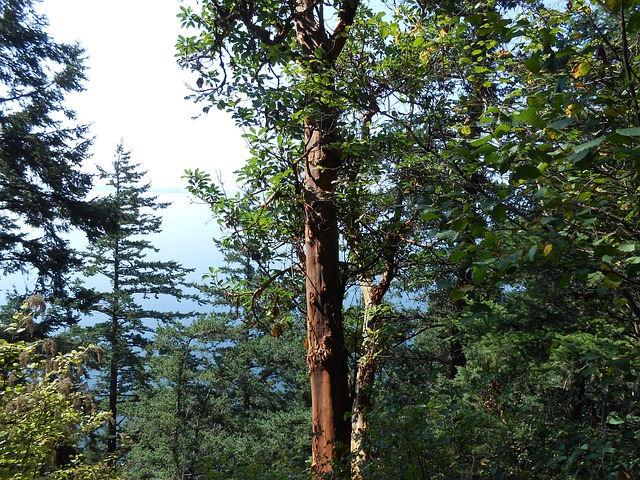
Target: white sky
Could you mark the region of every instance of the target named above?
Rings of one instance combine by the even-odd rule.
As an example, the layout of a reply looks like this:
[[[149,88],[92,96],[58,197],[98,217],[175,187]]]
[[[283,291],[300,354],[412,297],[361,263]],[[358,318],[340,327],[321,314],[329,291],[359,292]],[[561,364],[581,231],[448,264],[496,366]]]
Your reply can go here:
[[[219,171],[226,185],[232,188],[235,178],[233,172],[243,164],[249,153],[240,131],[228,115],[215,109],[195,120],[191,118],[200,113],[203,106],[183,99],[189,92],[185,84],[195,79],[176,65],[174,46],[181,31],[176,16],[182,3],[178,0],[43,0],[35,7],[49,19],[48,33],[58,42],[72,43],[78,40],[86,50],[89,81],[84,92],[69,96],[65,105],[77,111],[79,123],[91,124],[91,135],[95,137],[92,157],[87,161],[86,170],[93,172],[95,163],[109,168],[119,139],[124,138],[126,149],[132,151],[132,160],[148,171],[145,181],[152,183],[152,189],[184,189],[187,183],[182,177],[186,168],[199,168],[215,175]],[[161,250],[159,255],[162,260],[176,260],[186,267],[198,269],[191,279],[198,281],[211,265],[220,265],[220,258],[211,239],[220,236],[219,228],[206,205],[191,203],[187,196],[176,193],[159,193],[159,201],[172,203],[167,209],[156,213],[163,216],[163,232],[151,241]],[[32,291],[36,278],[28,275],[0,276],[0,293],[14,285],[21,291]],[[71,245],[82,250],[86,242],[80,231],[70,234]]]
[[[204,105],[196,105],[184,98],[189,92],[185,84],[194,82],[195,78],[188,71],[182,71],[176,64],[174,46],[181,31],[176,15],[182,2],[178,0],[43,0],[37,9],[48,17],[50,25],[47,31],[56,41],[69,43],[79,41],[86,50],[89,81],[84,92],[69,97],[68,105],[77,111],[79,123],[91,123],[91,133],[95,138],[93,157],[87,166],[90,171],[93,164],[109,166],[117,143],[123,137],[126,149],[132,151],[132,161],[141,164],[143,170],[148,170],[147,180],[156,188],[183,188],[187,182],[181,178],[185,168],[200,168],[214,175],[219,170],[227,186],[235,179],[233,173],[249,155],[240,131],[228,115],[215,109],[195,120]]]

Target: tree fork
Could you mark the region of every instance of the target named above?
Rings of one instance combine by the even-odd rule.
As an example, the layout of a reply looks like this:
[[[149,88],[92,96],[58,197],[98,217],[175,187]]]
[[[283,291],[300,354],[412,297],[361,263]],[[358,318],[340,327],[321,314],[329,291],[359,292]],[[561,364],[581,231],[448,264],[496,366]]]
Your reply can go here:
[[[305,233],[305,261],[307,312],[307,361],[309,369],[312,403],[312,425],[314,436],[312,447],[312,474],[318,477],[343,469],[350,440],[350,425],[345,416],[350,412],[347,355],[344,340],[342,311],[343,295],[339,270],[339,247],[338,212],[333,198],[337,171],[341,163],[341,152],[334,147],[338,114],[316,98],[311,98],[317,108],[314,118],[310,118],[305,122],[304,189]],[[344,0],[338,13],[338,22],[332,34],[327,35],[322,17],[322,5],[315,0],[296,0],[293,17],[298,45],[306,58],[314,59],[318,48],[324,52],[321,64],[312,65],[312,70],[330,69],[340,54],[347,39],[346,28],[352,25],[360,0]],[[315,14],[315,8],[319,8],[319,20]]]
[[[307,326],[308,346],[307,361],[309,368],[312,402],[312,422],[314,437],[312,447],[312,468],[314,475],[320,476],[332,472],[336,463],[341,463],[350,437],[350,427],[345,417],[349,410],[348,367],[343,331],[342,304],[343,297],[338,266],[339,260],[337,209],[332,197],[336,172],[340,162],[340,153],[331,149],[331,142],[334,116],[326,111],[316,124],[307,126],[305,134],[307,149],[305,157],[305,262],[307,305]]]

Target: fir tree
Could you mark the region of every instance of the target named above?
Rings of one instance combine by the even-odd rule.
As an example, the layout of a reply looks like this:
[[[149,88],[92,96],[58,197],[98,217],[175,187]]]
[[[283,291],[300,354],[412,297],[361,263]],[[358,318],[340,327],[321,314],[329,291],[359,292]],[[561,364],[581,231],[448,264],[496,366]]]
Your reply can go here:
[[[84,270],[88,277],[99,277],[107,282],[108,287],[105,291],[85,290],[83,295],[90,299],[87,310],[107,318],[86,329],[89,339],[102,346],[108,354],[99,385],[100,393],[108,398],[108,407],[115,421],[108,426],[107,450],[112,453],[116,452],[120,418],[118,405],[125,401],[135,400],[139,387],[145,383],[145,366],[142,353],[148,342],[153,321],[170,322],[187,317],[192,314],[163,311],[150,306],[150,299],[170,298],[177,299],[195,299],[194,295],[185,291],[188,270],[175,261],[153,260],[147,258],[147,254],[160,251],[152,245],[149,235],[161,232],[161,218],[153,212],[168,207],[167,203],[158,202],[157,197],[146,195],[151,185],[142,183],[145,173],[138,170],[139,165],[131,163],[130,154],[120,141],[111,170],[99,169],[101,178],[114,190],[105,200],[114,211],[116,220],[114,228],[91,243],[87,252]]]
[[[96,205],[86,201],[86,195],[91,187],[91,176],[80,171],[82,162],[86,159],[91,142],[87,138],[88,127],[74,124],[75,113],[64,105],[67,94],[83,90],[82,83],[85,79],[82,48],[78,45],[56,43],[46,33],[46,19],[36,13],[33,0],[7,0],[0,3],[0,273],[5,274],[34,269],[38,275],[38,289],[60,298],[65,290],[67,275],[77,261],[62,234],[72,228],[78,228],[93,234],[105,215]]]

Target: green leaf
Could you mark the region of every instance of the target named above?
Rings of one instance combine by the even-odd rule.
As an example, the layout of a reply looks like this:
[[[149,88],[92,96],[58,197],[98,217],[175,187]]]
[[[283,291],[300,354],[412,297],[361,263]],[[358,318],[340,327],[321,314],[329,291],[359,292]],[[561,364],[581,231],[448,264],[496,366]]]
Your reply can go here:
[[[447,241],[452,242],[456,240],[459,234],[459,233],[454,230],[447,230],[445,231],[439,232],[436,234],[436,238],[439,239]]]
[[[497,223],[504,222],[507,218],[507,210],[505,205],[501,203],[497,205],[492,209],[491,214],[492,219]]]
[[[568,287],[571,283],[572,278],[572,274],[567,274],[562,276],[561,276],[559,280],[556,282],[556,286],[561,289],[564,289]]]
[[[553,122],[549,124],[549,128],[551,128],[555,130],[560,130],[569,126],[576,122],[574,117],[568,117]]]
[[[488,314],[492,313],[492,309],[490,306],[483,303],[475,303],[471,305],[470,304],[469,309],[470,311],[475,314]]]
[[[479,147],[487,143],[492,139],[492,135],[487,135],[487,136],[474,140],[470,142],[470,145],[474,147]]]
[[[535,120],[539,115],[539,109],[536,107],[531,107],[516,113],[513,117],[515,121],[522,122],[529,122]]]
[[[616,288],[620,286],[620,285],[623,281],[622,277],[612,272],[610,272],[605,275],[604,282],[604,284],[609,288]]]
[[[511,130],[511,126],[507,124],[499,124],[494,130],[494,134],[493,132],[494,137],[498,138]]]
[[[529,59],[525,60],[524,64],[526,69],[535,74],[539,73],[541,69],[540,53],[536,53],[531,57]]]
[[[617,247],[619,251],[626,253],[627,253],[635,251],[636,247],[635,243],[624,243],[626,244],[622,244]]]
[[[631,364],[630,358],[622,357],[621,358],[611,359],[606,362],[608,366],[616,370],[625,372],[630,370]]]
[[[472,272],[472,280],[475,285],[479,285],[485,278],[487,273],[488,267],[486,266],[474,266]]]
[[[617,412],[610,412],[608,416],[607,415],[606,423],[612,425],[620,425],[625,423],[624,420],[620,419],[620,418]]]
[[[567,79],[567,75],[560,75],[556,83],[555,92],[559,93],[563,92],[566,88]]]
[[[640,29],[640,12],[636,11],[636,12],[632,13],[629,17],[627,25],[627,33],[630,34],[637,33]]]
[[[624,136],[631,137],[640,137],[640,127],[632,127],[634,128],[629,128],[617,129],[616,132],[617,133]]]
[[[455,263],[468,256],[468,253],[466,249],[457,249],[453,250],[449,257],[449,261]]]
[[[526,180],[533,179],[537,178],[541,176],[540,170],[536,167],[532,165],[521,165],[515,169],[514,174],[514,180]]]
[[[576,153],[586,151],[588,151],[600,145],[606,138],[606,136],[602,135],[602,136],[587,142],[585,142],[574,147],[573,151]]]
[[[461,232],[466,228],[469,223],[469,219],[465,218],[457,218],[451,225],[451,229],[456,232]]]

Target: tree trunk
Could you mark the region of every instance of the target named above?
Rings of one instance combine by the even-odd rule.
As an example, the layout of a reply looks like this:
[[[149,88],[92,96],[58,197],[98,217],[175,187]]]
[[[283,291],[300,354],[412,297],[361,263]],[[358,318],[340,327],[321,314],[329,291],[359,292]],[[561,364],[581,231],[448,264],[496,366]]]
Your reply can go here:
[[[362,346],[363,354],[357,365],[351,424],[351,479],[356,480],[362,480],[362,465],[368,458],[368,453],[364,446],[364,440],[369,428],[368,415],[372,406],[372,395],[377,367],[375,356],[377,349],[377,340],[375,336],[375,331],[377,327],[377,319],[375,308],[380,304],[381,296],[374,295],[374,288],[370,281],[362,280],[361,287],[364,303],[364,317],[362,330],[363,334]]]
[[[341,463],[350,437],[349,426],[346,416],[349,411],[348,374],[347,356],[344,343],[342,311],[343,294],[340,281],[337,212],[333,197],[334,182],[341,155],[329,147],[335,126],[333,115],[327,113],[312,125],[306,126],[305,137],[307,148],[305,159],[305,216],[307,323],[308,346],[307,361],[309,368],[312,402],[312,424],[314,437],[312,445],[312,470],[317,477],[332,472],[336,463]]]
[[[109,410],[110,410],[112,417],[108,425],[107,434],[108,432],[107,447],[108,454],[115,454],[117,447],[117,413],[118,383],[118,367],[115,359],[112,359],[110,363]]]
[[[115,454],[117,449],[117,424],[118,376],[119,370],[118,368],[119,354],[117,346],[119,345],[119,330],[120,324],[119,320],[120,310],[120,252],[119,233],[116,233],[115,237],[113,259],[113,292],[114,298],[112,307],[111,318],[110,346],[112,357],[110,362],[109,385],[109,407],[112,417],[107,430],[108,435],[107,442],[107,450],[109,454]],[[118,175],[116,193],[120,192],[119,176]]]
[[[381,347],[379,332],[383,319],[379,309],[396,273],[396,258],[399,232],[410,223],[400,224],[404,194],[399,190],[393,220],[397,230],[386,235],[387,245],[379,253],[384,262],[384,268],[380,276],[380,280],[376,285],[370,276],[365,276],[360,279],[360,283],[364,305],[364,314],[362,330],[362,353],[356,366],[354,393],[352,408],[351,427],[351,480],[363,480],[362,469],[363,464],[368,458],[368,453],[365,447],[365,439],[369,429],[369,417],[373,404],[373,396],[375,377],[379,367],[377,356]],[[353,233],[356,245],[362,248],[360,231],[355,229]]]
[[[304,158],[305,260],[307,309],[307,361],[309,368],[312,402],[312,427],[314,436],[312,444],[312,472],[317,478],[343,469],[350,438],[350,426],[346,418],[350,411],[349,400],[347,355],[344,342],[342,310],[343,296],[339,270],[339,247],[338,214],[334,198],[335,183],[341,162],[341,153],[335,145],[338,114],[322,101],[322,92],[317,92],[308,98],[309,105],[315,106],[315,111],[305,122],[305,149]],[[325,91],[331,92],[331,71],[347,40],[347,29],[353,23],[360,0],[344,0],[337,11],[337,23],[332,35],[326,31],[322,2],[315,0],[295,0],[292,14],[296,30],[296,40],[304,58],[311,61],[307,66],[312,72],[330,77]]]

